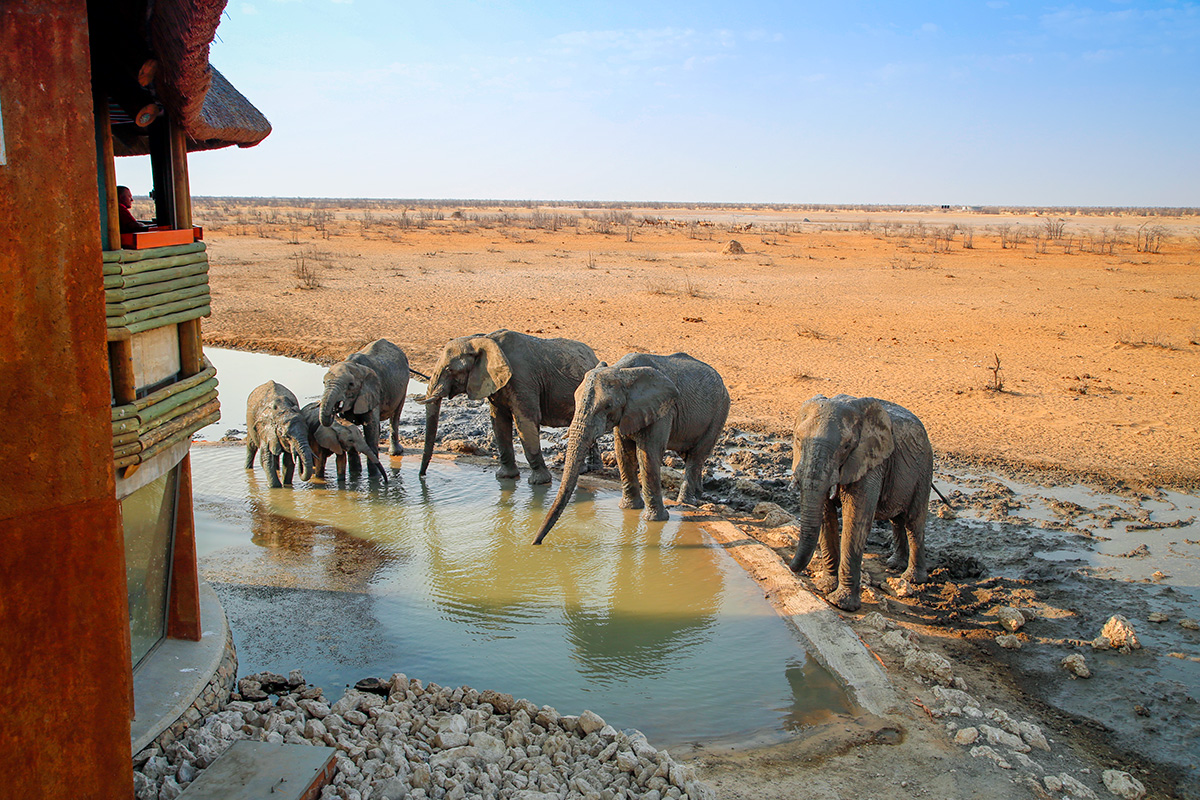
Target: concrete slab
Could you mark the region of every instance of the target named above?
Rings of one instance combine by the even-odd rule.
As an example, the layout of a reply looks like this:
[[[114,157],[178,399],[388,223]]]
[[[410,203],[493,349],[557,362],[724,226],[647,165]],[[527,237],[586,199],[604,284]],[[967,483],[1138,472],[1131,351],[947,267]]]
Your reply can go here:
[[[325,785],[332,779],[336,766],[336,748],[244,741],[237,741],[179,795],[187,800],[315,800]]]
[[[760,584],[776,611],[787,620],[805,641],[807,651],[840,681],[857,704],[866,711],[880,716],[898,711],[903,705],[880,663],[834,608],[805,589],[773,550],[747,535],[730,522],[688,513]]]

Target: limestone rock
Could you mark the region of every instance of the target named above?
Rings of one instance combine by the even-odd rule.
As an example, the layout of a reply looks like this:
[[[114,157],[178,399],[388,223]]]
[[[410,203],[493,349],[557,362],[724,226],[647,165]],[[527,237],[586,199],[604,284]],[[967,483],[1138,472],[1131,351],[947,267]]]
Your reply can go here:
[[[605,722],[600,716],[589,710],[585,710],[579,717],[577,724],[580,730],[585,736],[600,730],[605,726]]]
[[[945,686],[952,686],[954,678],[951,665],[944,657],[928,651],[910,650],[905,657],[904,668],[908,671],[937,682]]]
[[[1179,626],[1185,629],[1195,631],[1200,629],[1200,622],[1190,618],[1184,618],[1179,621]]]
[[[1050,748],[1049,744],[1045,736],[1040,727],[1032,723],[1026,722],[1020,722],[1018,725],[1019,732],[1024,741],[1033,747],[1049,752]]]
[[[991,759],[1002,769],[1012,769],[1011,764],[1006,760],[996,751],[991,747],[987,745],[979,745],[974,747],[969,751],[971,756],[978,758],[983,757]]]
[[[1001,607],[996,610],[996,615],[1001,626],[1010,633],[1018,630],[1025,625],[1027,621],[1025,616],[1022,611],[1011,607]]]
[[[989,744],[1003,746],[1018,752],[1028,752],[1032,749],[1018,736],[996,727],[985,725],[979,725],[979,732],[985,736]]]
[[[918,638],[916,634],[910,631],[904,630],[893,630],[883,636],[883,644],[891,649],[901,653],[907,653],[917,648],[918,642]]]
[[[919,591],[918,587],[902,577],[888,577],[886,581],[889,587],[897,597],[909,597],[917,595]]]
[[[1108,638],[1112,648],[1127,652],[1141,647],[1133,627],[1123,615],[1113,615],[1105,625],[1100,635]]]
[[[1097,637],[1090,642],[1091,649],[1101,651],[1111,649],[1112,645],[1111,640],[1106,636],[1101,635]]]
[[[974,727],[965,727],[960,729],[955,733],[954,738],[955,743],[964,746],[974,745],[979,738],[979,730]]]
[[[1127,772],[1115,770],[1105,770],[1102,774],[1102,780],[1106,788],[1113,794],[1126,800],[1141,800],[1146,794],[1146,790],[1143,784]]]
[[[1081,654],[1073,653],[1062,659],[1061,664],[1073,677],[1084,678],[1090,678],[1091,674],[1084,658]]]
[[[1010,634],[996,636],[995,641],[998,646],[1005,649],[1020,649],[1023,643],[1020,637]]]
[[[1088,800],[1098,800],[1098,796],[1089,788],[1071,776],[1065,773],[1061,773],[1058,777],[1062,783],[1063,787],[1071,796]]]
[[[1147,615],[1147,620],[1152,623],[1163,623],[1169,620],[1169,616],[1161,612],[1152,612]]]
[[[887,631],[896,627],[896,624],[888,619],[878,612],[870,612],[859,621],[863,626],[880,631]]]

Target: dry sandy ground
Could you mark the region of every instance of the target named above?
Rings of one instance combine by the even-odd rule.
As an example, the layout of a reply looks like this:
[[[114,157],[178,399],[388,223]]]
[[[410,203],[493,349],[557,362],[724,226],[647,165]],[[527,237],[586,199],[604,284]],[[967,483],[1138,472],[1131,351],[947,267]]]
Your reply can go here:
[[[1046,229],[1046,219],[975,215],[968,250],[961,225],[949,241],[937,237],[952,224],[933,216],[810,215],[713,212],[713,226],[642,225],[639,220],[704,220],[699,210],[624,212],[559,213],[576,224],[549,231],[543,219],[490,209],[463,209],[464,219],[429,220],[417,228],[416,213],[401,209],[341,210],[322,232],[301,223],[312,210],[265,209],[277,222],[254,221],[253,208],[214,205],[199,213],[210,245],[214,315],[203,324],[206,342],[334,362],[373,338],[386,337],[405,349],[414,368],[427,372],[449,338],[503,328],[585,341],[610,363],[629,351],[688,352],[720,370],[734,399],[730,423],[776,432],[788,432],[800,403],[818,393],[879,396],[900,403],[923,418],[938,453],[1045,466],[1172,486],[1196,486],[1200,476],[1200,281],[1200,219],[1067,217],[1063,240],[1034,239]],[[1159,253],[1136,252],[1135,235],[1142,224],[1168,232]],[[302,289],[294,271],[301,263],[315,270],[319,289]],[[1000,227],[1029,238],[1002,249]],[[737,238],[746,255],[722,255],[725,242]],[[1082,252],[1115,237],[1112,254]],[[991,390],[997,357],[1003,390]]]
[[[1200,365],[1200,218],[1067,217],[1061,236],[1051,236],[1056,217],[779,212],[746,209],[548,210],[446,207],[440,212],[380,204],[317,210],[211,201],[196,208],[210,245],[213,315],[203,323],[206,343],[333,362],[378,336],[402,346],[416,369],[428,372],[448,338],[502,328],[584,340],[609,362],[630,351],[688,352],[720,370],[733,398],[731,425],[786,436],[799,405],[814,394],[872,395],[900,402],[923,418],[943,465],[958,461],[1024,470],[1039,466],[1097,482],[1194,489],[1200,485],[1200,426],[1196,415]],[[775,748],[733,751],[699,747],[694,754],[722,797],[1059,797],[1029,783],[1030,769],[1007,772],[949,742],[943,724],[916,706],[900,720],[852,720]],[[1158,796],[1170,796],[1172,780],[1155,780],[1153,767],[1111,749],[1103,732],[1075,723],[1022,692],[1020,680],[969,640],[972,632],[954,623],[955,613],[923,628],[912,613],[889,614],[923,635],[922,646],[947,655],[981,702],[1041,722],[1063,771],[1097,787],[1100,769],[1130,769]],[[856,628],[888,664],[905,698],[929,697],[929,687],[918,684],[857,616]],[[1163,235],[1156,252],[1138,251],[1147,231]],[[732,238],[746,247],[741,256],[721,252]],[[995,602],[1020,599],[1019,587]],[[930,594],[916,608],[936,606]]]

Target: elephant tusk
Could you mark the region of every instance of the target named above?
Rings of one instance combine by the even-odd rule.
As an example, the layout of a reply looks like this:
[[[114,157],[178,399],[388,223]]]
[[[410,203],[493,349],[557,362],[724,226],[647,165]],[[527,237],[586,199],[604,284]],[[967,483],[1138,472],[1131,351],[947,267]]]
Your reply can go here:
[[[830,488],[829,499],[833,500],[837,494],[838,486],[839,485],[835,484]]]

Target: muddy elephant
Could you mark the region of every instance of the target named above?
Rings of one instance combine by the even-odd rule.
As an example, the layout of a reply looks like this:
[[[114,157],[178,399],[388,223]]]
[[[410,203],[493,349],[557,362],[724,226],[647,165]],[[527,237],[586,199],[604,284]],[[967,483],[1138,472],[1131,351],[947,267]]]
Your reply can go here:
[[[352,423],[361,425],[364,437],[372,452],[378,455],[382,419],[390,420],[391,453],[396,456],[402,453],[398,435],[399,418],[403,409],[409,380],[409,367],[407,358],[402,349],[385,339],[378,339],[331,367],[324,377],[324,389],[320,403],[320,420],[323,425],[330,426],[335,416],[340,416]],[[387,471],[380,469],[378,474],[387,482]]]
[[[350,474],[356,475],[361,472],[360,453],[368,460],[368,474],[379,474],[386,479],[379,457],[369,446],[361,431],[357,426],[335,419],[332,425],[323,425],[320,420],[320,402],[312,402],[302,408],[301,413],[308,430],[310,444],[314,458],[314,477],[323,477],[327,460],[330,455],[335,456],[336,472],[339,480],[345,480],[348,466]]]
[[[490,406],[491,421],[500,463],[496,478],[515,478],[519,475],[513,442],[514,423],[530,468],[529,483],[548,484],[551,478],[541,451],[540,427],[567,427],[575,412],[575,392],[586,373],[598,363],[594,352],[586,344],[565,338],[545,339],[508,330],[500,330],[486,335],[479,334],[456,338],[447,343],[432,373],[426,398],[426,424],[423,455],[419,475],[425,475],[434,447],[442,400],[465,393],[472,400],[488,399]]]
[[[570,426],[562,483],[533,544],[540,544],[560,516],[575,489],[586,451],[606,430],[613,430],[622,490],[621,508],[642,508],[644,519],[659,521],[669,519],[662,497],[661,466],[666,449],[677,452],[685,462],[684,477],[677,496],[678,503],[701,504],[703,467],[721,435],[730,407],[730,396],[717,370],[687,354],[657,355],[634,353],[625,356],[611,366],[603,363],[589,372],[575,394],[575,414]]]
[[[291,485],[296,461],[301,463],[301,480],[311,480],[314,461],[307,430],[295,395],[284,386],[273,381],[268,381],[252,390],[247,401],[246,469],[252,469],[256,453],[261,450],[261,462],[271,488],[279,488],[285,484]],[[282,483],[279,474],[281,458],[284,470]]]
[[[932,482],[932,450],[925,428],[915,414],[886,400],[838,395],[830,399],[819,395],[802,405],[793,432],[793,481],[799,493],[801,536],[790,568],[797,573],[808,567],[819,542],[819,554],[812,572],[816,587],[841,609],[853,611],[860,607],[861,562],[868,532],[874,520],[892,521],[894,542],[889,568],[907,567],[902,576],[913,584],[926,582],[924,531]],[[841,507],[840,529],[837,505]]]

